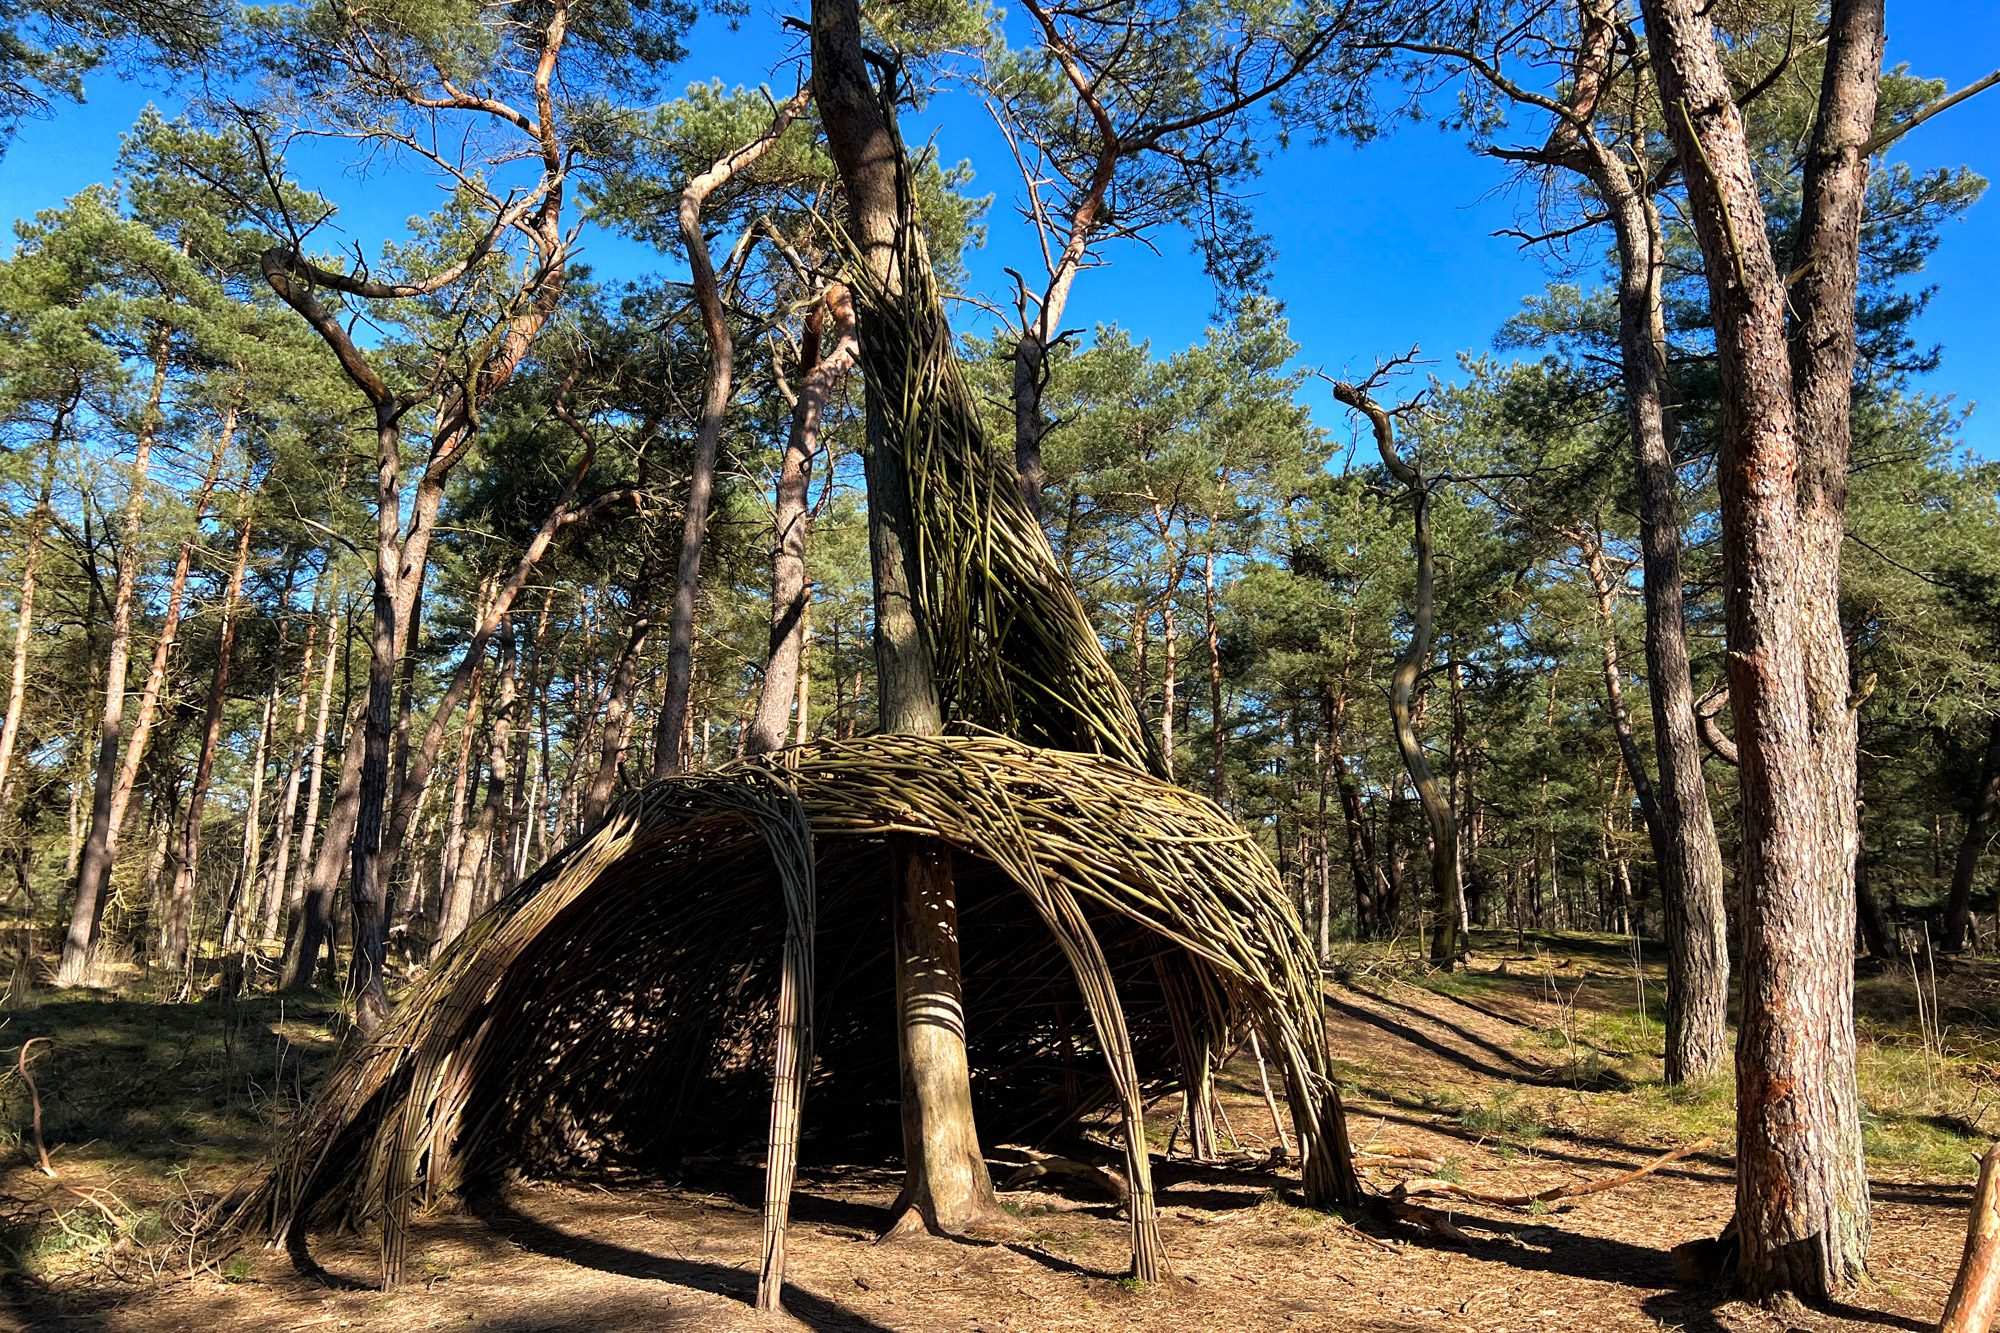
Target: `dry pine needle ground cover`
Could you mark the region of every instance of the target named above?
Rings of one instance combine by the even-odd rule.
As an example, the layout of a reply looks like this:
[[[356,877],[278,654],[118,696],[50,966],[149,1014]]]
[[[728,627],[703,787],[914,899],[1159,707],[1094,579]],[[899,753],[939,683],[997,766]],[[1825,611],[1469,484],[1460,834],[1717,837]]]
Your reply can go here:
[[[1711,1133],[1719,1146],[1615,1191],[1527,1210],[1452,1204],[1464,1240],[1295,1208],[1297,1176],[1267,1164],[1272,1128],[1248,1057],[1229,1067],[1221,1096],[1243,1154],[1218,1165],[1160,1159],[1177,1117],[1174,1095],[1151,1108],[1162,1220],[1177,1279],[1137,1291],[1118,1280],[1129,1255],[1124,1221],[1085,1190],[1006,1190],[1018,1233],[1004,1243],[874,1242],[897,1182],[890,1165],[803,1172],[794,1216],[788,1310],[805,1327],[861,1331],[1257,1328],[1375,1330],[1928,1329],[1957,1263],[1975,1156],[1999,1110],[2000,1063],[1986,1047],[2000,1001],[2000,967],[1964,960],[1938,979],[1938,1023],[1923,1027],[1907,970],[1862,981],[1863,1076],[1875,1203],[1874,1288],[1849,1308],[1776,1317],[1674,1283],[1669,1247],[1719,1230],[1730,1212],[1729,1099],[1723,1087],[1669,1097],[1657,1082],[1659,975],[1649,962],[1635,974],[1624,942],[1600,937],[1483,935],[1473,973],[1429,978],[1383,949],[1356,950],[1329,988],[1333,1048],[1343,1061],[1354,1141],[1377,1160],[1406,1152],[1431,1165],[1369,1167],[1374,1189],[1423,1173],[1491,1191],[1525,1192],[1603,1177]],[[0,1241],[9,1276],[0,1327],[180,1331],[303,1329],[632,1330],[752,1327],[760,1179],[752,1164],[708,1163],[677,1183],[525,1182],[419,1226],[411,1281],[391,1294],[363,1288],[378,1260],[373,1237],[316,1237],[309,1256],[251,1251],[190,1275],[175,1243],[201,1198],[226,1187],[278,1137],[331,1051],[330,1012],[270,1002],[173,1006],[62,997],[8,1015],[8,1038],[51,1037],[31,1049],[55,1178],[38,1169],[24,1081],[6,1079],[5,1123],[20,1136],[0,1178]]]

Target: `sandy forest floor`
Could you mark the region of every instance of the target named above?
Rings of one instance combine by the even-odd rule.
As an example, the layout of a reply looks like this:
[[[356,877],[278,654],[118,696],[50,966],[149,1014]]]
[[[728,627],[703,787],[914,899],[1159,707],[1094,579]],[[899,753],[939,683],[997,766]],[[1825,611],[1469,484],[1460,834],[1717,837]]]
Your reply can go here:
[[[1954,1273],[1993,1071],[1971,1034],[1989,1033],[1998,968],[1966,963],[1942,981],[1948,1055],[1903,1039],[1908,973],[1863,983],[1864,1081],[1874,1195],[1873,1288],[1849,1307],[1776,1316],[1674,1283],[1669,1247],[1720,1231],[1732,1207],[1727,1089],[1669,1097],[1657,1082],[1658,981],[1642,1018],[1633,968],[1616,940],[1489,936],[1471,976],[1426,979],[1358,953],[1329,991],[1334,1047],[1345,1063],[1354,1141],[1424,1151],[1466,1184],[1521,1192],[1612,1174],[1712,1132],[1720,1146],[1611,1193],[1525,1210],[1455,1205],[1463,1245],[1408,1226],[1331,1217],[1296,1207],[1296,1176],[1263,1164],[1271,1127],[1249,1062],[1229,1069],[1223,1103],[1247,1154],[1221,1166],[1155,1158],[1164,1233],[1176,1280],[1137,1291],[1118,1281],[1128,1261],[1126,1225],[1110,1205],[1037,1189],[1003,1192],[1019,1235],[999,1244],[927,1239],[876,1245],[897,1180],[887,1167],[804,1173],[795,1209],[786,1307],[805,1327],[860,1330],[1255,1329],[1402,1330],[1929,1329]],[[758,1251],[758,1177],[749,1170],[675,1188],[528,1184],[423,1225],[412,1252],[419,1279],[388,1295],[368,1288],[377,1257],[370,1238],[317,1237],[310,1260],[256,1250],[193,1276],[167,1258],[181,1199],[225,1187],[263,1148],[325,1049],[325,1015],[247,1005],[207,1029],[176,1031],[147,1004],[60,1000],[10,1015],[8,1037],[53,1036],[52,1050],[37,1061],[57,1179],[36,1170],[31,1140],[0,1172],[1,1243],[13,1257],[0,1327],[215,1332],[238,1329],[674,1330],[765,1326],[749,1306]],[[1171,1095],[1153,1109],[1162,1147],[1178,1106]],[[27,1103],[18,1079],[9,1080],[7,1119]]]

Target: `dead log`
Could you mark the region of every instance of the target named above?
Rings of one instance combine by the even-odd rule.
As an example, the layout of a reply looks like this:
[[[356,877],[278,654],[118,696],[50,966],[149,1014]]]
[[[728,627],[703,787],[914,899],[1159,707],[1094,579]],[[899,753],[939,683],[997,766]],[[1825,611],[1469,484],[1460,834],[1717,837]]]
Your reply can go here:
[[[1392,1198],[1385,1203],[1390,1216],[1420,1225],[1444,1239],[1460,1244],[1472,1244],[1472,1238],[1441,1212],[1404,1201]]]
[[[1012,1173],[1000,1188],[1007,1190],[1018,1189],[1034,1180],[1046,1177],[1073,1180],[1093,1189],[1115,1202],[1125,1203],[1130,1201],[1130,1188],[1123,1176],[1115,1170],[1055,1155],[1043,1155],[1036,1158]]]
[[[1940,1333],[1988,1333],[2000,1307],[2000,1142],[1996,1142],[1983,1154],[1978,1186],[1973,1202],[1961,1264],[1938,1327]]]
[[[1356,1167],[1380,1166],[1430,1170],[1441,1170],[1446,1164],[1442,1159],[1423,1155],[1380,1154],[1358,1150],[1353,1156]]]
[[[1398,1158],[1419,1161],[1442,1161],[1426,1150],[1415,1149],[1400,1145],[1376,1143],[1368,1143],[1359,1146],[1355,1151],[1387,1158]]]

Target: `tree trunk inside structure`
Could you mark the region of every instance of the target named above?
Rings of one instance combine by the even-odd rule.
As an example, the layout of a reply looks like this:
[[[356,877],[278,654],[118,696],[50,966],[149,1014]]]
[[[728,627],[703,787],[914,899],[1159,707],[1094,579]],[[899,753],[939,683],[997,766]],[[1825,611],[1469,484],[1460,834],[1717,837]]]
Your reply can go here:
[[[892,1234],[924,1227],[943,1234],[961,1234],[971,1227],[1005,1223],[978,1142],[971,1100],[953,868],[949,849],[933,841],[910,838],[892,841],[897,980],[904,1090],[903,1125],[907,1177],[893,1209]]]
[[[906,1171],[901,1207],[935,1229],[956,1229],[979,1221],[1004,1222],[980,1154],[970,1095],[957,950],[956,908],[949,856],[924,840],[899,838],[888,843],[892,895],[906,919],[898,924],[897,993],[901,1005]],[[857,0],[815,0],[812,9],[813,90],[830,150],[846,186],[850,229],[864,262],[891,293],[899,291],[897,232],[903,222],[898,185],[903,152],[867,70]],[[917,618],[914,596],[914,545],[910,500],[899,461],[888,456],[883,410],[870,384],[867,405],[866,473],[875,604],[878,722],[883,732],[934,735],[943,729],[933,663]],[[919,1021],[932,1006],[961,1013],[958,1023]]]

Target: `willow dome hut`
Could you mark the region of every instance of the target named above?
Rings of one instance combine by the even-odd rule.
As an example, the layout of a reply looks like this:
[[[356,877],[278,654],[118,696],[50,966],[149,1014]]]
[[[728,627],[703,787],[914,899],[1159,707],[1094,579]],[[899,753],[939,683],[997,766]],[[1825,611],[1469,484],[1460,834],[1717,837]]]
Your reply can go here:
[[[956,876],[963,993],[980,1130],[987,1142],[1045,1142],[1091,1117],[1122,1121],[1135,1277],[1164,1274],[1143,1127],[1145,1099],[1178,1085],[1199,1110],[1223,1050],[1246,1033],[1258,1034],[1284,1080],[1310,1204],[1353,1203],[1358,1192],[1328,1051],[1318,964],[1288,894],[1253,840],[1213,803],[1163,780],[1159,756],[1005,463],[988,453],[919,241],[911,243],[898,296],[860,280],[864,371],[886,450],[900,461],[916,513],[917,605],[944,689],[948,734],[812,743],[657,782],[629,798],[474,923],[410,991],[385,1026],[341,1063],[309,1109],[303,1129],[236,1214],[238,1228],[295,1243],[311,1225],[379,1223],[385,1285],[402,1274],[412,1211],[508,1169],[560,1174],[612,1160],[741,1148],[747,1126],[768,1124],[760,1307],[775,1307],[783,1278],[785,1226],[801,1138],[895,1129],[901,1084],[887,856],[890,839],[920,838],[951,855]]]

